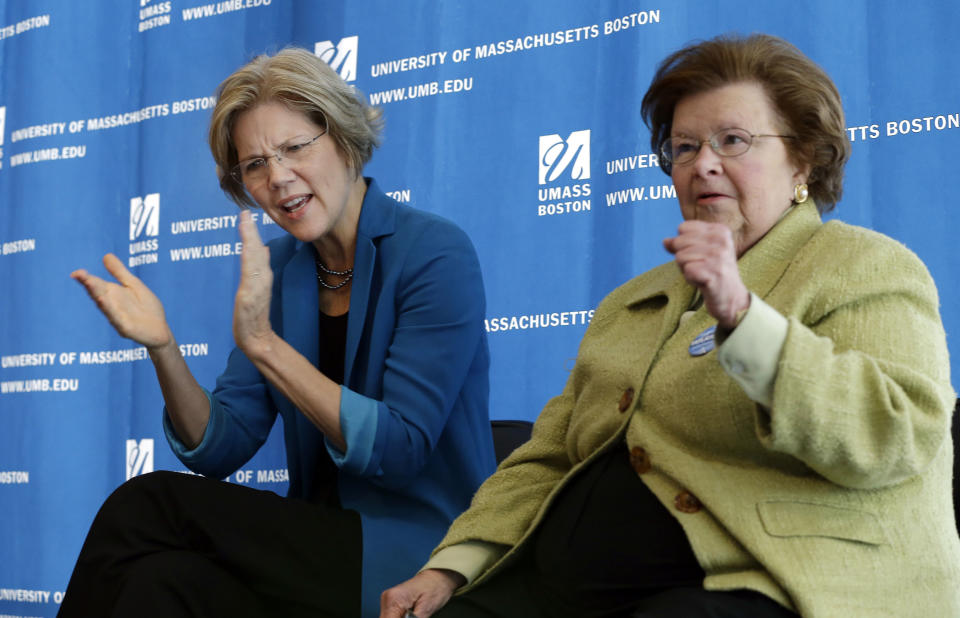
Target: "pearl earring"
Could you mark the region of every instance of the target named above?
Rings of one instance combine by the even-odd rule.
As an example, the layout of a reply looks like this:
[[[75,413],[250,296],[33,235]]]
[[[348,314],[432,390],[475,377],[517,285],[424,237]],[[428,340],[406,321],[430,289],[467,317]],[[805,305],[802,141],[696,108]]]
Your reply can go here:
[[[794,203],[797,204],[801,203],[807,200],[809,195],[808,185],[804,183],[800,183],[794,186]]]

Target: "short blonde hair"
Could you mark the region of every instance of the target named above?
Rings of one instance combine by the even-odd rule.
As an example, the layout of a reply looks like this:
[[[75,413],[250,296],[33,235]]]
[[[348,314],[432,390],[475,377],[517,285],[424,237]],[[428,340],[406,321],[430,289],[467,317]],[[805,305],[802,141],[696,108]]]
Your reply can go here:
[[[325,126],[349,166],[358,176],[372,155],[373,149],[379,145],[383,122],[381,111],[367,104],[361,93],[346,83],[322,60],[305,49],[289,47],[272,55],[259,55],[225,79],[217,89],[217,102],[213,110],[208,139],[222,189],[237,205],[256,205],[240,184],[228,173],[239,161],[232,133],[237,116],[263,103],[277,101],[294,111],[300,112],[317,125]]]
[[[821,213],[831,210],[842,195],[844,168],[850,153],[841,98],[832,80],[820,67],[787,41],[770,35],[755,34],[749,36],[725,35],[690,45],[673,53],[661,62],[642,101],[641,113],[651,132],[651,145],[655,153],[670,135],[674,108],[682,98],[738,82],[755,82],[761,85],[784,124],[784,129],[798,138],[784,142],[795,163],[810,166],[809,190]]]

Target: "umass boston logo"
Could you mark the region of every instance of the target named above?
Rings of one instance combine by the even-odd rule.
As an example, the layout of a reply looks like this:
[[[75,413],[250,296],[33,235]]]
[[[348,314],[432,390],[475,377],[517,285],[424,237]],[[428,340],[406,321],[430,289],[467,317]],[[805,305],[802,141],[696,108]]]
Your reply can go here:
[[[158,262],[158,244],[160,197],[158,192],[141,197],[135,197],[130,200],[130,219],[129,244],[130,256],[128,260],[128,268]]]
[[[154,440],[149,438],[139,440],[131,439],[126,440],[126,479],[128,480],[134,477],[154,471]]]
[[[564,140],[559,134],[539,136],[539,165],[538,216],[566,214],[591,210],[590,193],[590,129],[574,131]]]
[[[343,37],[335,46],[331,41],[322,41],[315,43],[314,54],[320,58],[338,73],[345,82],[356,81],[357,70],[358,36]]]

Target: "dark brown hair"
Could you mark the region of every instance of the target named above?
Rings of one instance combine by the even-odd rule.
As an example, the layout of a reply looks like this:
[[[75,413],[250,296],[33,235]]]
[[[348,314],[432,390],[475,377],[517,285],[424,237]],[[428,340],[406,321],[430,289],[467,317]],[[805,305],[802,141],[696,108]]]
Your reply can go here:
[[[844,168],[850,152],[840,95],[834,83],[822,69],[787,41],[770,35],[754,34],[749,36],[725,35],[689,45],[673,53],[661,62],[642,101],[641,111],[644,121],[651,131],[651,147],[658,153],[664,140],[670,137],[674,108],[682,98],[738,82],[754,82],[761,85],[785,126],[781,128],[798,139],[784,141],[794,162],[810,166],[809,190],[821,213],[831,210],[841,197]]]

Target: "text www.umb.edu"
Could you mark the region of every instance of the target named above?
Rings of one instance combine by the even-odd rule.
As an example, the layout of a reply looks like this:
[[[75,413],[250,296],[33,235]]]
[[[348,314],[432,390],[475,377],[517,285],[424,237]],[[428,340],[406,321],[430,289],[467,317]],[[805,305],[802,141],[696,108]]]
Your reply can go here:
[[[4,394],[17,393],[48,392],[77,391],[79,387],[79,379],[33,379],[31,380],[26,380],[6,381],[0,382],[0,393]]]
[[[237,242],[235,243],[223,243],[210,245],[189,247],[170,249],[170,261],[180,261],[239,255],[242,253],[242,243]]]
[[[612,192],[605,194],[607,207],[651,200],[658,200],[663,199],[676,198],[676,191],[674,185],[658,185],[646,187],[633,187],[626,189]]]
[[[250,8],[270,5],[271,0],[222,0],[221,2],[188,8],[182,10],[182,19],[185,21],[204,18]]]
[[[86,154],[86,145],[78,146],[65,146],[61,148],[51,148],[32,151],[17,154],[10,156],[10,163],[11,167],[19,165],[40,162],[76,158],[83,158]]]
[[[461,79],[451,79],[441,82],[437,81],[414,85],[403,88],[394,89],[371,93],[369,97],[371,105],[376,105],[431,96],[472,90],[473,84],[473,77]]]

